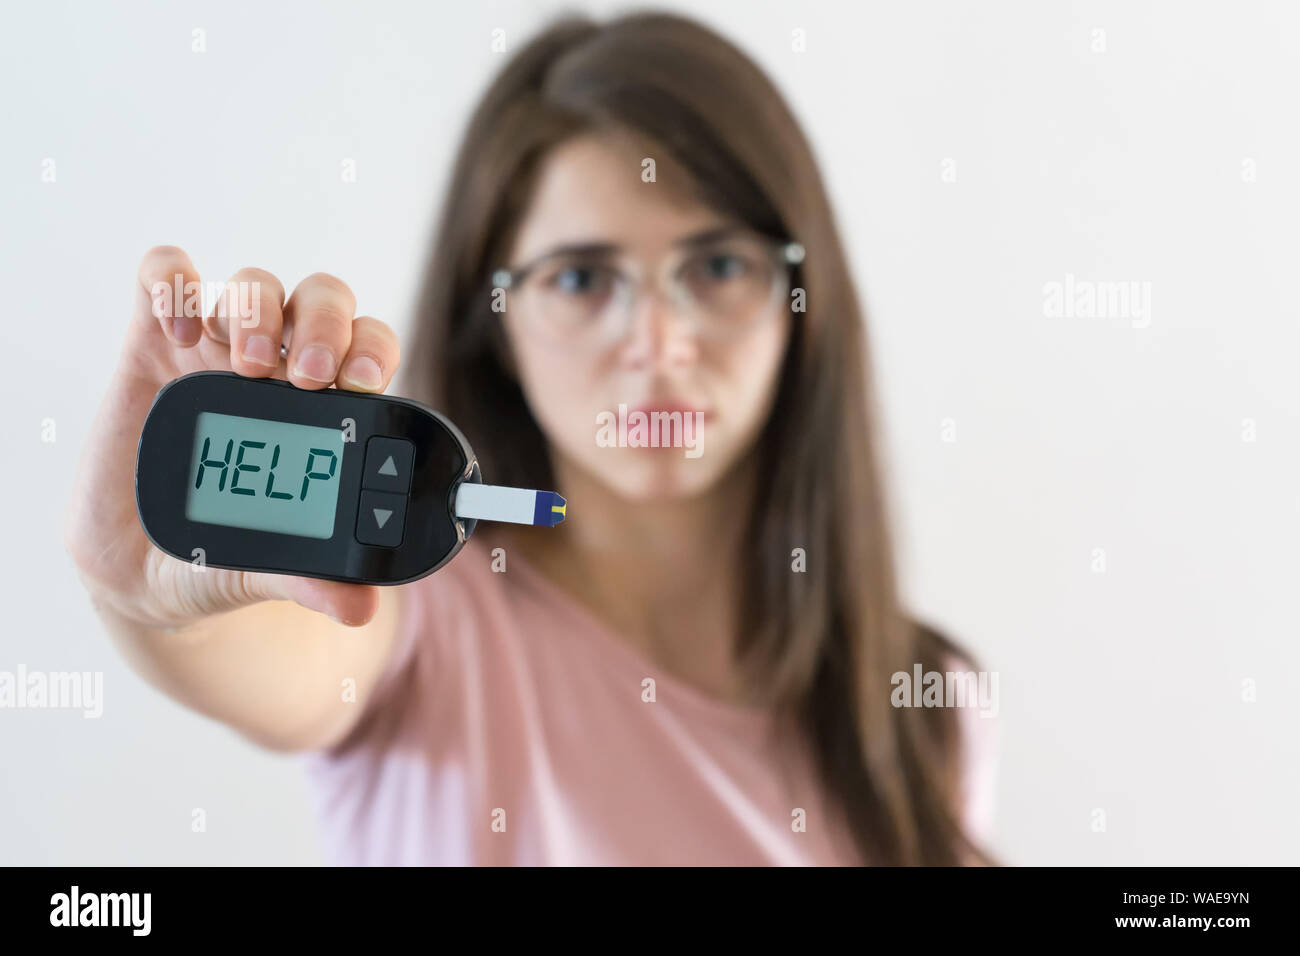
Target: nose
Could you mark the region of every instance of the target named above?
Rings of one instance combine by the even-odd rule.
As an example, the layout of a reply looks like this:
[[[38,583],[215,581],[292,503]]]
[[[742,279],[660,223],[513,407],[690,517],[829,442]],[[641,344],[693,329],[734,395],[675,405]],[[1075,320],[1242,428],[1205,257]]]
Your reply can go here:
[[[697,341],[692,324],[684,309],[656,284],[648,284],[632,303],[622,353],[624,361],[632,367],[667,368],[691,363],[697,356]]]

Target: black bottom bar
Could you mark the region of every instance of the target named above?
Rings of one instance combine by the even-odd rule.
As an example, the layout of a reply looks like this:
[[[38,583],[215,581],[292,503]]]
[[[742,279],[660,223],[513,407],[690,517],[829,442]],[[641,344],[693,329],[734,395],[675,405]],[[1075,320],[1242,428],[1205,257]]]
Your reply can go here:
[[[1128,939],[1143,945],[1209,940],[1232,946],[1258,928],[1280,930],[1290,923],[1281,911],[1295,878],[1285,869],[1125,869],[775,870],[661,869],[537,872],[527,870],[42,868],[6,870],[8,888],[0,898],[0,924],[6,944],[75,936],[77,941],[152,939],[208,945],[285,939],[300,943],[381,942],[400,932],[411,932],[434,947],[450,933],[484,933],[478,940],[495,942],[513,929],[530,933],[535,944],[562,930],[565,941],[597,932],[607,946],[618,938],[635,947],[649,933],[663,945],[705,935],[733,942],[739,937],[791,931],[810,944],[842,929],[862,944],[888,936],[913,937],[914,945],[1032,940]]]

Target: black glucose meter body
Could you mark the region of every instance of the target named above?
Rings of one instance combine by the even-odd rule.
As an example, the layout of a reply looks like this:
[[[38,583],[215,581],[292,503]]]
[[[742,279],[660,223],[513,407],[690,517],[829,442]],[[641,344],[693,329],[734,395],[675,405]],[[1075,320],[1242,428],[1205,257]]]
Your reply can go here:
[[[566,503],[557,494],[484,486],[469,442],[446,417],[411,400],[335,389],[301,390],[286,382],[215,372],[195,372],[172,381],[158,393],[141,431],[136,464],[136,504],[145,533],[163,552],[196,565],[306,576],[379,585],[405,584],[437,570],[457,554],[481,517],[545,525],[563,521]]]

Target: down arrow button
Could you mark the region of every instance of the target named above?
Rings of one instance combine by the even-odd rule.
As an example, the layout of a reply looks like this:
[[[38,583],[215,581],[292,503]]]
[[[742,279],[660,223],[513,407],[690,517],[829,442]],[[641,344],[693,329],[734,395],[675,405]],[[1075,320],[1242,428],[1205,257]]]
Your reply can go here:
[[[403,540],[404,522],[407,498],[403,495],[366,489],[361,492],[358,512],[356,534],[357,540],[363,544],[394,548],[400,546]]]

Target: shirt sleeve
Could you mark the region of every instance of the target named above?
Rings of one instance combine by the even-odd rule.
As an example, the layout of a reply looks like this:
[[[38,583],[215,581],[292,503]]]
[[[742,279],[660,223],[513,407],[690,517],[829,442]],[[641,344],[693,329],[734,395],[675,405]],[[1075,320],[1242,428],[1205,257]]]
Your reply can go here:
[[[977,706],[958,707],[962,760],[961,786],[963,819],[967,832],[974,841],[985,846],[991,841],[995,814],[996,776],[999,759],[999,726],[997,716],[988,716]]]

